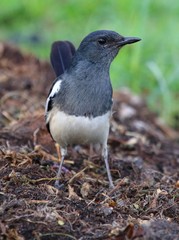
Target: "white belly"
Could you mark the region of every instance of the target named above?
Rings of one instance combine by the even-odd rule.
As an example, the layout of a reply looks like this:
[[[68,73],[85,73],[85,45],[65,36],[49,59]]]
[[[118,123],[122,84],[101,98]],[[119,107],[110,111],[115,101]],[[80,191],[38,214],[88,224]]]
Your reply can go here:
[[[93,118],[84,117],[79,116],[77,117],[72,115],[68,115],[63,112],[61,112],[56,109],[53,112],[49,112],[48,118],[47,121],[49,121],[49,125],[51,134],[54,140],[62,146],[66,146],[69,144],[75,144],[98,143],[103,144],[107,143],[107,140],[109,132],[110,120],[111,112],[109,112],[101,116]]]

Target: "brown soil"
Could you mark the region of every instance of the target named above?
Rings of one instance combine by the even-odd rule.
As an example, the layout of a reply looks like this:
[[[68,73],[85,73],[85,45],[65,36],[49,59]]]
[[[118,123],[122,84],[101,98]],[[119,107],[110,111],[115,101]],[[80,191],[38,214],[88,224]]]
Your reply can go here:
[[[64,169],[62,180],[64,188],[60,190],[54,189],[54,183],[56,172],[55,164],[58,160],[54,144],[46,129],[44,119],[44,105],[49,88],[55,76],[49,63],[39,61],[35,57],[22,54],[17,48],[0,43],[0,174],[0,239],[20,240],[25,239],[63,239],[78,239],[82,240],[89,239],[108,239],[115,240],[130,239],[151,240],[155,239],[170,240],[179,239],[179,158],[179,136],[177,132],[166,126],[152,113],[148,109],[143,99],[133,95],[127,90],[114,93],[114,111],[109,139],[110,165],[115,185],[114,189],[109,189],[107,178],[103,161],[98,153],[94,152],[89,159],[89,146],[69,147]]]

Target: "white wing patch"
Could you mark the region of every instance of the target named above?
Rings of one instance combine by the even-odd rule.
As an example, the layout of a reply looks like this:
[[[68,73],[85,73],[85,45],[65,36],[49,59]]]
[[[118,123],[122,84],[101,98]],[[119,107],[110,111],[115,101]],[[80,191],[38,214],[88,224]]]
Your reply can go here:
[[[49,98],[54,96],[56,93],[60,91],[60,88],[62,80],[58,80],[54,85],[49,95]]]
[[[50,93],[49,94],[49,95],[46,101],[45,110],[45,117],[47,115],[47,111],[49,102],[51,98],[53,98],[55,94],[57,94],[60,90],[62,80],[58,80],[53,86]]]

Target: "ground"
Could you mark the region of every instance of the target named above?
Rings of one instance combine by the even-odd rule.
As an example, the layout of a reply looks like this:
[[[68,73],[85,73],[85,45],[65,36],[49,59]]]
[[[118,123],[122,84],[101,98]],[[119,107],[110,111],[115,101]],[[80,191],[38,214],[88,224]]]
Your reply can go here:
[[[109,188],[105,167],[98,151],[90,151],[88,146],[69,147],[63,170],[62,181],[64,185],[61,191],[53,187],[57,170],[56,166],[58,161],[55,145],[46,129],[44,118],[44,104],[51,84],[55,76],[48,62],[41,62],[32,56],[24,54],[14,47],[0,43],[0,180],[0,239],[20,240],[25,239],[67,239],[99,239],[118,240],[127,239],[150,240],[157,239],[170,240],[179,239],[179,174],[178,170],[179,162],[179,136],[178,132],[168,127],[153,113],[149,111],[144,100],[132,94],[126,89],[114,93],[114,103],[109,140],[110,166],[115,186],[114,190]]]

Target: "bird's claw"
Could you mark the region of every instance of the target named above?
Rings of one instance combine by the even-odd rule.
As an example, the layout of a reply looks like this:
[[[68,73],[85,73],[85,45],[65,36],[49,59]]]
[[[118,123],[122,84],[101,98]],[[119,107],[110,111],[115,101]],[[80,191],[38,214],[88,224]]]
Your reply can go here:
[[[56,188],[59,190],[62,190],[64,187],[65,186],[64,183],[61,183],[60,185],[59,180],[56,180],[54,186]]]

